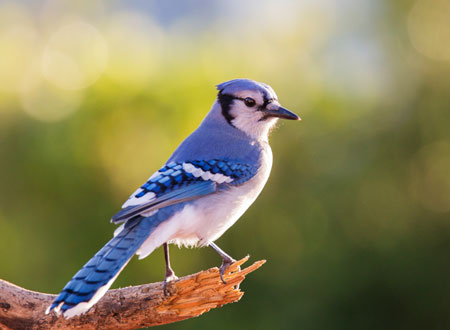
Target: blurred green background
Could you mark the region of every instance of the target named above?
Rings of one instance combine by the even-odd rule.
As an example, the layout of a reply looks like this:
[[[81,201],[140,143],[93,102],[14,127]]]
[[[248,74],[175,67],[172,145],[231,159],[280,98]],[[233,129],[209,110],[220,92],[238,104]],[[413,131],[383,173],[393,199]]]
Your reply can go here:
[[[450,329],[450,0],[380,1],[360,0],[236,1],[118,1],[0,1],[0,278],[33,290],[57,293],[73,275],[111,236],[115,227],[108,221],[132,192],[165,162],[177,145],[200,123],[216,97],[215,84],[237,77],[249,77],[269,84],[276,90],[282,104],[302,116],[302,123],[281,123],[270,139],[275,154],[272,175],[262,195],[242,218],[217,243],[237,259],[249,253],[253,260],[268,259],[267,264],[248,278],[241,287],[246,293],[241,301],[164,329]],[[114,287],[161,281],[165,272],[161,248],[143,261],[132,260],[117,280]],[[179,277],[220,264],[220,258],[210,249],[172,249],[172,264]]]

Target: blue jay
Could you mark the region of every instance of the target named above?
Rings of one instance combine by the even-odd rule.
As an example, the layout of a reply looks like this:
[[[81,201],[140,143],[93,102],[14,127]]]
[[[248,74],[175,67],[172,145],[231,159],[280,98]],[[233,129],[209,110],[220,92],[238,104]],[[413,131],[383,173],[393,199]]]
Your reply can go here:
[[[297,115],[280,106],[274,90],[268,85],[248,79],[236,79],[217,85],[218,96],[210,111],[197,129],[181,143],[163,167],[151,176],[147,182],[134,192],[111,221],[116,224],[122,223],[114,232],[114,237],[91,259],[82,267],[66,285],[45,313],[52,311],[67,318],[85,313],[103,296],[135,253],[141,259],[147,256],[160,246],[164,247],[166,266],[165,283],[177,278],[170,265],[168,244],[173,243],[179,246],[211,246],[222,258],[220,273],[222,281],[226,268],[235,261],[214,243],[248,208],[261,192],[269,176],[272,164],[272,152],[268,142],[268,134],[279,118],[294,120],[300,119]]]

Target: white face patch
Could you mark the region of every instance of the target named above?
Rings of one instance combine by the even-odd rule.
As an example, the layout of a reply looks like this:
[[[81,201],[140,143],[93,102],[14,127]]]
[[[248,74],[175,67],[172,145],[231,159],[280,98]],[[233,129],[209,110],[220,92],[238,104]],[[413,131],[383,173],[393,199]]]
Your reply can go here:
[[[256,105],[251,107],[247,106],[243,100],[236,99],[231,106],[230,111],[231,116],[234,118],[231,122],[235,127],[246,133],[250,136],[256,139],[261,139],[267,142],[269,133],[279,119],[274,117],[264,118],[264,112],[258,109],[265,103],[264,93],[262,91],[248,90],[244,90],[236,93],[234,96],[243,99],[249,97],[255,100]],[[278,104],[276,95],[271,88],[268,88],[266,98],[272,99],[274,104]]]
[[[193,165],[189,163],[183,163],[183,169],[187,172],[191,174],[196,177],[200,177],[204,180],[210,180],[220,184],[226,182],[226,183],[230,183],[234,180],[232,178],[219,173],[214,174],[209,171],[204,171],[200,168],[198,168]]]
[[[265,118],[263,112],[257,110],[257,106],[253,107],[248,107],[242,102],[235,102],[232,106],[230,112],[234,118],[231,122],[234,126],[247,134],[255,139],[268,140],[268,136],[271,129],[276,123],[278,118],[273,117]]]

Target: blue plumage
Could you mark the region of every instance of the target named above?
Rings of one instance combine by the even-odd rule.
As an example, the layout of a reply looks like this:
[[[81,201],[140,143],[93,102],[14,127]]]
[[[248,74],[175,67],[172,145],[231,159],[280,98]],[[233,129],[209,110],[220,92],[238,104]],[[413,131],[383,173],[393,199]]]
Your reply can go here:
[[[296,115],[280,106],[275,93],[270,86],[247,79],[236,79],[218,85],[218,97],[211,110],[201,124],[175,151],[164,166],[137,190],[111,219],[112,223],[122,223],[111,240],[90,260],[75,275],[49,307],[47,313],[53,310],[69,318],[86,312],[102,297],[123,268],[135,253],[144,258],[159,246],[164,245],[166,264],[166,282],[176,277],[170,266],[168,252],[168,243],[191,246],[211,246],[220,254],[223,260],[220,272],[222,279],[226,268],[234,260],[214,243],[245,211],[258,196],[268,179],[272,163],[272,154],[268,141],[268,134],[278,118],[299,119]]]
[[[85,264],[81,270],[77,272],[70,282],[64,287],[61,293],[55,300],[50,308],[52,309],[58,306],[62,303],[62,306],[58,309],[63,313],[69,309],[81,303],[90,301],[94,296],[98,289],[106,285],[113,278],[135,253],[137,249],[146,239],[156,224],[148,220],[143,221],[137,222],[131,227],[124,230],[112,239],[89,261]]]
[[[141,186],[142,190],[133,197],[140,198],[151,192],[155,193],[157,198],[167,192],[174,190],[184,185],[188,185],[196,182],[205,181],[201,176],[197,177],[183,169],[183,164],[190,164],[204,171],[209,171],[213,174],[221,174],[229,177],[233,179],[232,185],[240,184],[251,178],[256,172],[256,168],[248,164],[240,164],[235,162],[215,159],[210,160],[198,160],[175,163],[169,163],[159,170],[159,175],[148,180],[145,184]]]

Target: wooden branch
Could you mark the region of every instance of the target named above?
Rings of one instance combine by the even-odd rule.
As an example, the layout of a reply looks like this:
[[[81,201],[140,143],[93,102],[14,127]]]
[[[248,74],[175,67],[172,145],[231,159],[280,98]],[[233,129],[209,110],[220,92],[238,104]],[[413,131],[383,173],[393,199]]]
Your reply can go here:
[[[58,317],[53,313],[45,316],[45,310],[56,296],[27,290],[0,279],[0,329],[119,329],[136,329],[170,323],[198,316],[214,308],[220,307],[225,304],[238,301],[244,293],[238,289],[239,285],[249,273],[259,268],[266,260],[261,260],[242,270],[238,268],[248,260],[248,256],[229,266],[225,277],[227,284],[222,284],[217,267],[213,268],[175,280],[168,285],[168,294],[164,295],[162,282],[111,290],[90,310],[86,314],[69,319]]]

